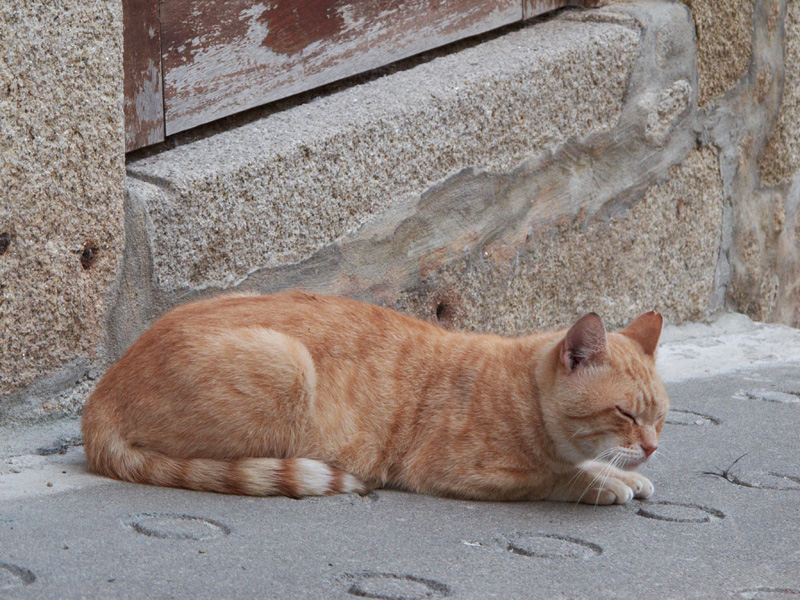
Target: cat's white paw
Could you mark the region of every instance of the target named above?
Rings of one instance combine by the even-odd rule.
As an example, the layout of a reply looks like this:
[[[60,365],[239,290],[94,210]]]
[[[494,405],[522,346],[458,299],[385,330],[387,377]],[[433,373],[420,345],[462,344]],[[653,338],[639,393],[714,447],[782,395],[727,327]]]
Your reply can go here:
[[[625,504],[635,498],[646,499],[652,497],[655,488],[648,478],[634,471],[625,471],[614,467],[606,463],[592,461],[582,465],[579,473],[571,477],[563,486],[556,488],[550,498],[556,500],[569,501],[600,505]]]
[[[619,472],[607,478],[603,483],[603,487],[593,490],[586,499],[588,503],[608,505],[609,504],[626,504],[634,498],[641,499],[648,499],[654,494],[654,486],[649,479],[636,472]]]
[[[581,497],[579,501],[585,503],[599,505],[625,504],[631,501],[634,497],[634,493],[632,489],[620,481],[616,481],[609,479],[604,483],[603,487],[593,488]]]
[[[612,475],[604,477],[602,484],[598,484],[596,480],[592,481],[589,486],[577,499],[578,502],[597,505],[626,504],[634,498],[635,493],[631,486],[621,479]]]
[[[646,477],[636,472],[627,472],[620,478],[633,490],[633,497],[640,499],[648,499],[654,494],[654,487],[651,481]]]
[[[649,499],[654,493],[654,486],[650,480],[644,476],[640,476],[642,480],[641,484],[641,488],[637,491],[635,491],[635,498],[642,499]]]
[[[633,490],[627,486],[623,484],[613,491],[615,498],[613,502],[615,504],[626,504],[632,500],[634,496]]]

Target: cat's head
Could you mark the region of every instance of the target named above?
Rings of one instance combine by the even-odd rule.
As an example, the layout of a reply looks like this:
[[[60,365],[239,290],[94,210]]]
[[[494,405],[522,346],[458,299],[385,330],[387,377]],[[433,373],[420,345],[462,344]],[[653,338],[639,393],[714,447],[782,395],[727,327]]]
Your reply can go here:
[[[667,393],[655,368],[655,353],[663,322],[660,314],[649,312],[638,317],[625,329],[607,334],[600,318],[592,312],[581,318],[563,335],[550,356],[547,401],[542,403],[542,412],[546,427],[561,457],[574,464],[593,459],[604,460],[624,469],[632,469],[644,464],[656,450],[669,405]]]

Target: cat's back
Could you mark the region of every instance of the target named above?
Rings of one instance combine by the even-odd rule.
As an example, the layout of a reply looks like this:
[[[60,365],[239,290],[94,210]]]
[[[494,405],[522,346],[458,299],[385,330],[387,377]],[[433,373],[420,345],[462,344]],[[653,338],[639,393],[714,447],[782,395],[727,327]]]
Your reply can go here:
[[[131,347],[119,363],[135,362],[140,365],[152,362],[155,356],[162,362],[182,355],[193,356],[210,352],[211,342],[221,336],[233,336],[246,329],[259,328],[278,332],[300,342],[307,348],[316,364],[343,357],[358,357],[363,360],[379,356],[385,352],[396,353],[398,349],[424,346],[448,336],[448,332],[437,325],[371,304],[342,297],[314,294],[294,290],[268,295],[233,294],[188,303],[172,309],[155,322]]]
[[[323,336],[331,336],[341,341],[351,336],[360,337],[365,335],[400,336],[404,334],[437,336],[446,333],[441,327],[379,306],[342,297],[308,293],[296,290],[266,295],[234,294],[189,303],[171,310],[158,320],[150,330],[160,335],[169,330],[186,333],[228,330],[249,327],[261,327],[278,331],[301,340]]]
[[[190,421],[200,414],[227,415],[230,421],[254,422],[248,411],[262,403],[266,392],[273,391],[276,398],[291,398],[282,405],[296,407],[314,388],[333,414],[344,404],[356,414],[367,414],[370,405],[395,391],[397,369],[412,370],[430,362],[441,342],[453,334],[435,325],[377,306],[344,298],[292,291],[269,295],[229,295],[192,302],[172,309],[156,321],[105,374],[84,408],[84,431],[88,438],[111,422],[126,430],[156,431]],[[160,436],[190,438],[185,427],[179,436],[173,432]],[[369,378],[371,385],[361,385]],[[327,420],[336,421],[335,414]]]

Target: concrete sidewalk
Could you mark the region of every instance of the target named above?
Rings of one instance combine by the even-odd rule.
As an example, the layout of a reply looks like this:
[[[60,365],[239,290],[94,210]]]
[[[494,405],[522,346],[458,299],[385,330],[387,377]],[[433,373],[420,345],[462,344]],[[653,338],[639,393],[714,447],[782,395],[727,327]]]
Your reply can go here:
[[[800,598],[800,330],[757,324],[737,315],[726,315],[711,324],[666,329],[659,360],[674,405],[662,437],[662,454],[644,469],[657,488],[651,501],[609,508],[555,503],[486,503],[458,501],[380,490],[364,498],[349,496],[303,499],[234,497],[113,482],[86,474],[75,420],[0,432],[0,598],[393,598],[510,598],[533,599],[582,598]]]

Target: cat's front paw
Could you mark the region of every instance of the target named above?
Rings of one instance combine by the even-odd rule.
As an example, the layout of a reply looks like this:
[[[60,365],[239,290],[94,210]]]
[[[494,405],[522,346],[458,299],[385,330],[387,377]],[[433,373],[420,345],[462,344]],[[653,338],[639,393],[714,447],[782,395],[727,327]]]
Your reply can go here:
[[[599,505],[626,504],[644,490],[644,486],[642,482],[619,478],[613,476],[609,476],[600,484],[596,484],[587,491],[587,493],[579,500],[584,503]],[[652,483],[650,487],[652,490]]]
[[[597,476],[593,479],[592,483],[580,501],[586,503],[603,505],[618,504],[626,504],[634,498],[641,499],[648,499],[654,494],[654,487],[651,481],[646,477],[634,471],[626,471],[606,467],[599,470],[599,482]]]
[[[646,477],[636,472],[627,472],[623,471],[609,477],[603,486],[609,488],[608,492],[614,495],[615,499],[607,503],[625,504],[634,498],[641,499],[648,499],[654,494],[654,487],[651,481]]]
[[[557,486],[549,498],[555,500],[578,502],[597,505],[626,504],[635,498],[642,499],[650,498],[654,492],[654,487],[648,478],[634,471],[625,471],[606,463],[591,461],[582,465],[577,473],[561,484]]]
[[[654,486],[648,478],[636,472],[631,472],[626,474],[633,480],[628,485],[630,486],[634,494],[634,498],[641,499],[649,499],[654,494]]]

